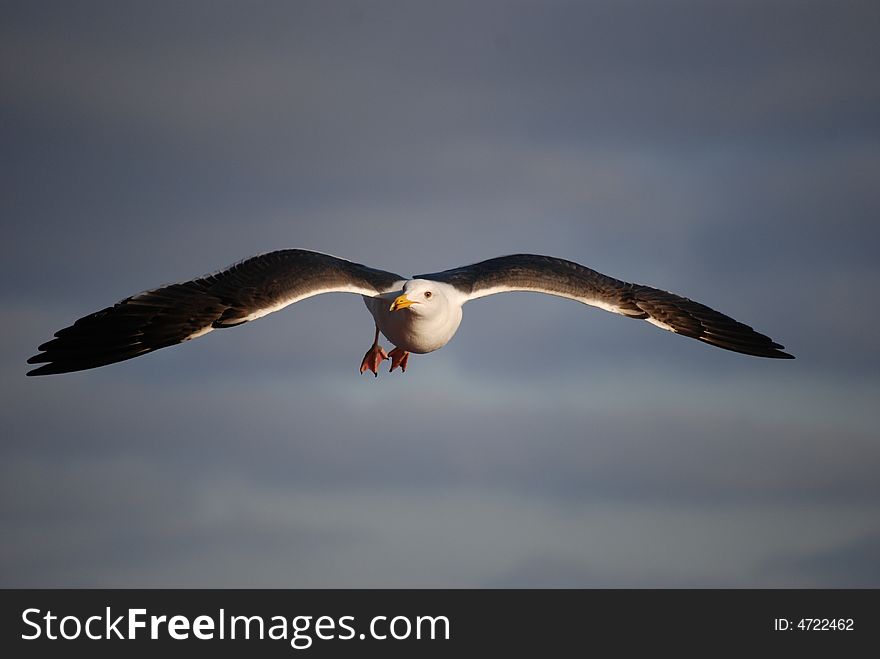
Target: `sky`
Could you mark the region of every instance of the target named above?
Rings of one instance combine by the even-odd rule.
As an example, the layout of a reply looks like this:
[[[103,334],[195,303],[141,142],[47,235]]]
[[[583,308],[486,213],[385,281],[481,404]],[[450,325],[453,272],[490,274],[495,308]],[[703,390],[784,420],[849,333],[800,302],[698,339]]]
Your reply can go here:
[[[5,331],[0,351],[0,587],[880,587],[880,348],[877,341],[880,225],[880,7],[875,2],[705,1],[481,2],[3,2],[0,26],[0,296]],[[63,376],[26,378],[26,360],[56,329],[138,291],[199,276],[251,255],[287,246],[314,249],[405,275],[433,272],[508,253],[527,252],[565,257],[609,275],[686,295],[757,328],[798,356],[794,361],[751,359],[559,298],[520,293],[469,302],[458,335],[441,351],[411,358],[407,373],[357,374],[374,328],[360,298],[344,294],[317,296],[261,320],[121,364]]]

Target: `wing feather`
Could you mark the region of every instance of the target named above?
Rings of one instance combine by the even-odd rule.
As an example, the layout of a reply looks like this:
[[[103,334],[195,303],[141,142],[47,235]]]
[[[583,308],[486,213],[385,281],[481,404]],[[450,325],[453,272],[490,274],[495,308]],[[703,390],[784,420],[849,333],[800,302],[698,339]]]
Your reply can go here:
[[[576,263],[559,258],[528,254],[519,254],[500,257],[474,264],[437,273],[420,275],[416,278],[440,281],[454,286],[467,301],[502,292],[532,291],[568,298],[632,318],[645,320],[661,328],[728,350],[754,356],[789,359],[794,357],[783,351],[784,347],[750,327],[704,305],[673,293],[650,287],[618,280]]]
[[[81,318],[72,325],[56,332],[53,339],[39,346],[40,353],[30,358],[28,364],[44,364],[27,375],[47,375],[89,369],[125,360],[204,335],[214,329],[232,327],[256,319],[308,297],[328,292],[350,292],[372,297],[394,289],[404,278],[394,274],[321,253],[296,248],[267,253],[244,260],[218,272],[186,282],[168,285],[132,296],[104,309]]]

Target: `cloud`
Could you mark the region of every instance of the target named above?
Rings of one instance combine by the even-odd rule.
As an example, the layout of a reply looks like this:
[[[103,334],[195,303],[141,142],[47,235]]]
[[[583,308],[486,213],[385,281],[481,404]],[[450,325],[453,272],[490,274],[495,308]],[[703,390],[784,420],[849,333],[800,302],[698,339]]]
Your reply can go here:
[[[794,555],[786,555],[768,560],[764,567],[765,573],[780,575],[789,583],[802,586],[818,588],[877,588],[880,583],[880,562],[877,557],[880,553],[880,534],[874,529],[858,535],[847,542],[838,542],[833,546]]]

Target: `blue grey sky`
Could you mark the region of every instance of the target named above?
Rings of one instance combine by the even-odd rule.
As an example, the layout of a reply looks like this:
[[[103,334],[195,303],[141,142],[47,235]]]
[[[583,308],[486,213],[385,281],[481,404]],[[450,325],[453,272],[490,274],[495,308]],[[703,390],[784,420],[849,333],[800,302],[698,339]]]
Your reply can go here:
[[[880,224],[880,10],[874,2],[676,2],[498,2],[4,2],[0,24],[0,211],[3,227],[0,291],[5,331],[0,357],[3,442],[0,463],[0,586],[579,587],[880,587],[880,350],[877,343]],[[357,367],[372,338],[372,322],[359,298],[344,294],[315,297],[252,324],[114,366],[64,376],[25,378],[27,357],[56,330],[131,293],[210,272],[249,255],[282,247],[316,249],[410,276],[510,253],[535,252],[568,258],[616,277],[673,291],[715,307],[784,343],[796,361],[762,360],[726,352],[572,302],[531,294],[497,296],[469,303],[458,336],[439,352],[412,358],[407,374],[358,375]]]

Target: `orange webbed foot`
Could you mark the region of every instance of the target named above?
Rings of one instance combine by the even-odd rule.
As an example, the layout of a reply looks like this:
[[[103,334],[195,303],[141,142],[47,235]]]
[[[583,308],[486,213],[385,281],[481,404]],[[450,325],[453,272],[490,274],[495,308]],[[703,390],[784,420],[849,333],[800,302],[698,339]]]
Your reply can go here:
[[[400,367],[402,372],[406,371],[408,359],[410,353],[397,347],[395,347],[389,354],[391,361],[391,366],[389,372],[393,372],[398,367]]]
[[[374,343],[364,356],[360,369],[361,374],[368,370],[374,373],[377,378],[379,365],[386,359],[389,359],[389,355],[385,351],[378,343]]]

